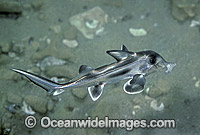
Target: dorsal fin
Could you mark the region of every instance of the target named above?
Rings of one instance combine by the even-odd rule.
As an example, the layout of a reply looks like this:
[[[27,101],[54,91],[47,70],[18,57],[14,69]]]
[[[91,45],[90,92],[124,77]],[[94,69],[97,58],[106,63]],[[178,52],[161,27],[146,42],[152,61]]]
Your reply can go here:
[[[121,47],[121,50],[124,51],[128,51],[127,47],[123,44]]]
[[[93,68],[89,66],[85,65],[81,65],[79,69],[79,73],[82,74],[83,73],[87,73],[93,70]]]
[[[112,50],[105,52],[107,53],[111,56],[113,57],[118,61],[120,61],[127,58],[132,55],[132,52],[125,51],[121,50]]]

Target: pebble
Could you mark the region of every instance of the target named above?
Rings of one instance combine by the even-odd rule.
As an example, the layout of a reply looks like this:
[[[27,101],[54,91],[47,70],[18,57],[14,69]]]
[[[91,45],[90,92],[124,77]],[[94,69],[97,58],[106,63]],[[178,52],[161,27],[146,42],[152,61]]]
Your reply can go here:
[[[197,77],[195,76],[191,79],[196,80],[197,80]]]
[[[95,35],[95,33],[99,28],[103,27],[104,24],[107,23],[108,19],[108,15],[99,7],[95,7],[85,12],[81,13],[78,14],[71,17],[70,18],[69,20],[71,25],[75,26],[85,37],[89,39],[93,39]]]
[[[20,54],[24,52],[24,48],[25,48],[23,44],[14,44],[12,48],[12,52],[13,51],[19,54]]]
[[[0,54],[0,64],[4,64],[8,63],[11,59],[8,55],[4,54]]]
[[[31,47],[32,50],[37,51],[38,51],[40,46],[39,42],[35,41],[33,41]]]
[[[74,88],[73,90],[72,88],[72,95],[80,99],[84,99],[87,95],[88,94],[87,90],[82,89],[78,88]]]
[[[22,103],[22,97],[18,95],[12,93],[8,93],[7,96],[7,101],[10,103],[14,104],[18,104],[18,105]]]
[[[51,26],[50,29],[50,30],[55,31],[53,32],[57,34],[61,32],[61,26],[59,25],[53,25],[55,26]]]
[[[25,4],[23,5],[22,5],[25,10],[30,10],[31,9],[31,5],[29,4]]]
[[[31,4],[34,9],[36,10],[40,10],[43,5],[43,1],[41,0],[34,0]]]
[[[56,65],[54,66],[50,66],[46,67],[45,73],[50,77],[53,77],[66,78],[72,79],[73,78],[76,76],[75,71],[74,73],[73,69],[69,68],[71,67],[67,65],[56,66]]]
[[[150,97],[151,97],[155,98],[160,96],[164,94],[167,94],[170,90],[171,88],[168,81],[163,79],[159,79],[151,89],[149,87],[149,91],[148,92],[146,91]]]
[[[195,83],[195,87],[198,88],[200,85],[200,80],[199,80]]]
[[[62,42],[63,44],[70,48],[76,48],[78,46],[78,42],[75,40],[71,40],[63,39]]]
[[[49,45],[51,43],[51,39],[47,38],[46,41],[47,44]]]
[[[142,28],[139,29],[129,28],[129,31],[132,35],[136,37],[143,36],[147,35],[147,32]]]
[[[46,58],[47,56],[48,58],[50,54],[59,59],[70,60],[75,59],[73,52],[69,49],[65,49],[67,48],[64,46],[65,45],[57,47],[56,44],[52,43],[50,44],[45,48],[43,49],[39,49],[31,58],[33,62],[37,62],[42,60]]]
[[[32,107],[36,112],[43,114],[47,112],[47,106],[48,100],[45,98],[40,97],[32,95],[27,95],[24,99],[26,103]]]
[[[47,109],[48,111],[52,111],[55,105],[53,101],[51,100],[48,101]]]
[[[22,10],[20,2],[16,1],[7,1],[1,0],[0,3],[0,12],[2,13],[1,16],[9,18],[16,19],[22,14]],[[7,16],[2,16],[5,15],[6,12],[7,14]],[[14,14],[16,15],[13,15]]]
[[[39,65],[41,70],[44,71],[47,66],[59,65],[63,65],[67,62],[61,59],[59,59],[53,56],[49,56],[45,58],[40,62],[40,64]]]
[[[8,55],[10,58],[15,58],[16,57],[16,53],[12,52],[9,52]]]
[[[0,43],[0,47],[3,53],[8,53],[10,51],[11,45],[8,43]]]

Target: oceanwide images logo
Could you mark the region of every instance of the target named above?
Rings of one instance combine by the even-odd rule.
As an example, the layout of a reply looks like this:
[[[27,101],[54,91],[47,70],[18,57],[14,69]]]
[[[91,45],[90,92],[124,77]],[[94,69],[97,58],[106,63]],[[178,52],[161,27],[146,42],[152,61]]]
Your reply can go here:
[[[105,119],[100,119],[97,117],[96,117],[93,119],[90,118],[92,117],[87,117],[87,119],[68,119],[64,120],[60,119],[51,119],[48,117],[42,117],[40,120],[40,126],[43,128],[86,128],[124,128],[127,130],[132,130],[135,128],[175,128],[175,120],[151,120],[151,121],[147,123],[147,120],[127,119],[109,119],[108,115],[103,118]],[[33,116],[27,116],[25,120],[25,126],[28,128],[33,128],[36,126],[37,122],[36,118]]]

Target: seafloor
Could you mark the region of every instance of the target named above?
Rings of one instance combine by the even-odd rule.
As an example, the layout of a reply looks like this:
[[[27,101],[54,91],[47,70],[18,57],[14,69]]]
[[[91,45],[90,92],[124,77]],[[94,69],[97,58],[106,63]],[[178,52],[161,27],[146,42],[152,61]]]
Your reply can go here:
[[[0,1],[0,134],[19,135],[25,134],[36,135],[74,134],[87,135],[184,135],[198,135],[200,132],[200,63],[200,34],[199,30],[200,22],[199,1],[169,0],[79,0],[39,0],[33,1],[25,0],[17,1],[19,0]],[[115,49],[120,49],[121,44],[125,44],[131,51],[153,50],[159,53],[167,60],[171,62],[175,62],[176,66],[170,74],[165,75],[163,71],[155,73],[147,77],[147,81],[144,92],[137,95],[129,95],[123,92],[122,86],[125,82],[106,86],[102,95],[96,103],[92,101],[87,92],[87,88],[82,88],[69,90],[58,96],[54,97],[47,95],[46,91],[35,85],[23,77],[8,69],[15,68],[27,70],[54,80],[60,82],[66,82],[78,75],[79,66],[83,64],[88,65],[94,68],[114,61],[114,59],[105,53],[106,50]],[[176,120],[176,128],[155,128],[145,129],[139,128],[128,131],[123,128],[58,128],[43,128],[38,124],[34,129],[28,129],[24,124],[24,120],[28,115],[28,113],[35,113],[34,115],[38,120],[44,116],[48,116],[53,119],[85,119],[89,116],[103,118],[106,116],[113,119],[172,119]],[[96,34],[93,30],[88,33],[93,35],[92,39],[88,39],[71,23],[69,18],[80,13],[86,12],[96,6],[100,7],[108,17],[100,23],[103,30]],[[139,29],[142,28],[148,33],[141,33],[137,36],[130,35],[129,28]],[[79,44],[66,44],[66,40],[75,40]],[[92,28],[95,27],[95,23],[89,20]]]

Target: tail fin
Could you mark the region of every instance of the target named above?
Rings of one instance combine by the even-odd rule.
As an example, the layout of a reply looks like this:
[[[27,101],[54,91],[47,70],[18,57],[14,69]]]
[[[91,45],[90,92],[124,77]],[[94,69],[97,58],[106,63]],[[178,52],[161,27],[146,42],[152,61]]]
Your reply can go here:
[[[45,78],[34,74],[29,72],[17,69],[10,69],[13,71],[21,74],[25,76],[26,77],[35,84],[43,88],[44,89],[49,93],[54,95],[58,95],[62,93],[63,92],[65,91],[63,89],[59,89],[59,87],[63,86],[62,85],[54,82]]]

